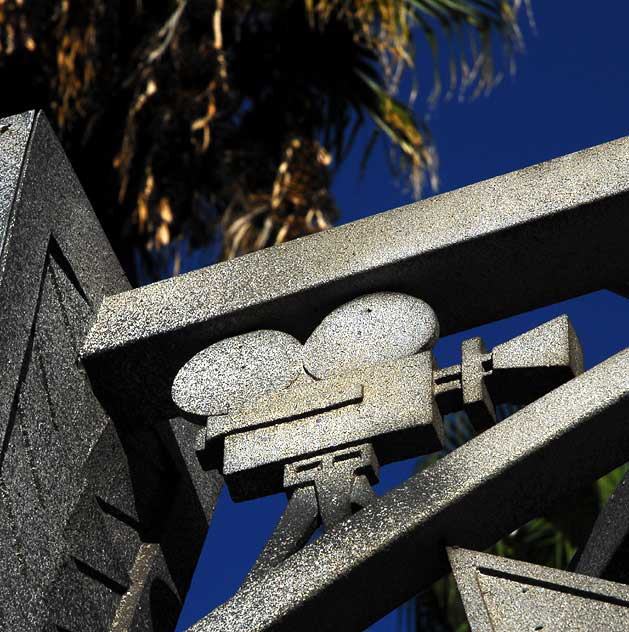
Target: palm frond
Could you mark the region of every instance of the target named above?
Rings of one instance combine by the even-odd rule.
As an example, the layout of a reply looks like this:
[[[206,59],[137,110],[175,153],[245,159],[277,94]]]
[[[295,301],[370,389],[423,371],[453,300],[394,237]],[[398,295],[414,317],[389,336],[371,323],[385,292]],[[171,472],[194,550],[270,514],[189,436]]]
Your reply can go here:
[[[215,243],[215,230],[221,231],[227,257],[330,226],[337,214],[331,194],[332,166],[342,164],[365,122],[371,121],[377,133],[371,139],[385,139],[393,151],[392,169],[419,194],[425,180],[437,186],[437,156],[427,125],[410,107],[415,88],[407,95],[400,90],[416,67],[415,40],[422,34],[431,49],[435,95],[441,85],[441,55],[450,57],[450,83],[462,90],[487,90],[498,80],[504,65],[497,62],[498,39],[509,61],[521,45],[518,18],[521,0],[295,0],[254,3],[248,0],[198,2],[167,0],[159,3],[62,0],[5,0],[0,3],[0,80],[15,87],[2,101],[6,112],[44,106],[53,122],[120,257],[134,277],[132,249],[143,250],[142,262],[156,261],[156,271],[181,240],[195,249]],[[294,139],[318,151],[298,150],[300,158],[290,161],[290,181],[278,172]],[[364,162],[370,157],[375,141],[365,144]],[[323,164],[318,157],[321,152],[334,159]]]
[[[410,108],[404,106],[398,97],[401,78],[406,71],[414,66],[414,33],[419,30],[427,41],[433,56],[434,80],[431,102],[435,101],[441,89],[441,75],[439,54],[440,44],[450,48],[450,92],[458,86],[462,95],[475,86],[474,94],[491,90],[500,79],[501,73],[495,58],[495,39],[500,38],[510,69],[516,52],[522,49],[522,37],[518,24],[519,0],[332,0],[307,0],[306,5],[312,25],[322,29],[333,20],[345,21],[349,25],[357,41],[377,56],[382,75],[373,72],[374,67],[369,64],[369,70],[356,66],[355,71],[371,94],[355,105],[356,109],[364,109],[400,154],[399,166],[401,171],[408,173],[415,197],[419,196],[426,174],[433,189],[438,186],[436,153],[426,126],[416,121]],[[464,45],[465,32],[469,37],[469,46]]]

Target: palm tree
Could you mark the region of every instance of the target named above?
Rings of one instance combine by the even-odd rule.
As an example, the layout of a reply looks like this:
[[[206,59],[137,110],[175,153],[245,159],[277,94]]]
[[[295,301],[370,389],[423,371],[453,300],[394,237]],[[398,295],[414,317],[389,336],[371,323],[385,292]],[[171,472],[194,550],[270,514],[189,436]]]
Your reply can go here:
[[[0,79],[5,88],[0,106],[2,115],[34,107],[45,109],[64,145],[118,255],[132,281],[138,282],[142,266],[150,278],[177,272],[186,252],[219,242],[222,257],[230,257],[329,227],[339,215],[331,191],[332,164],[341,164],[363,124],[373,126],[373,138],[363,149],[367,159],[376,139],[383,136],[396,152],[395,167],[420,191],[425,176],[436,186],[436,154],[426,125],[413,115],[408,96],[400,94],[401,78],[415,67],[414,38],[424,36],[433,50],[434,96],[440,89],[440,48],[449,50],[451,89],[489,91],[502,69],[493,62],[500,41],[508,66],[521,43],[518,20],[520,0],[231,0],[161,0],[156,2],[103,0],[1,0],[0,5]]]

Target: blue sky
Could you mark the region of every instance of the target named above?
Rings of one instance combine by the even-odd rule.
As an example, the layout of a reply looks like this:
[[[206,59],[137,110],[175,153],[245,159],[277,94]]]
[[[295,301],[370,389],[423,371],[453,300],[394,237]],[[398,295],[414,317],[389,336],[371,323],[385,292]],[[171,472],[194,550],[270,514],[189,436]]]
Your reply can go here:
[[[440,157],[440,193],[629,134],[629,3],[543,2],[533,0],[537,30],[536,34],[525,26],[526,51],[519,57],[516,76],[507,76],[489,96],[462,103],[455,99],[440,102],[430,114],[429,122]],[[224,490],[220,499],[177,630],[186,628],[233,594],[270,534],[286,502],[280,495],[257,501],[233,504]],[[629,301],[604,290],[445,338],[437,346],[437,358],[442,367],[459,361],[460,340],[480,334],[490,347],[563,313],[568,313],[583,344],[588,368],[629,345]],[[337,174],[334,189],[344,223],[411,202],[409,196],[395,186],[388,174],[385,149],[376,149],[363,179],[357,180],[360,144]],[[404,480],[412,471],[412,461],[383,468],[379,493]],[[393,613],[369,629],[380,632],[399,630],[399,614]],[[421,85],[428,91],[430,74],[424,48],[418,47]],[[419,100],[419,111],[425,112],[425,101]]]

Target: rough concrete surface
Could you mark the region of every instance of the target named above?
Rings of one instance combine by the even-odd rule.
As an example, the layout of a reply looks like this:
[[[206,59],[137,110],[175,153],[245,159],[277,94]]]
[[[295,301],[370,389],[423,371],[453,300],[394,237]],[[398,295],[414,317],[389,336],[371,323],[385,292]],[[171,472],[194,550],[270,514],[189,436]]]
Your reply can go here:
[[[0,629],[14,632],[51,631],[171,631],[188,588],[219,486],[219,478],[200,471],[193,445],[194,431],[188,422],[166,419],[160,428],[137,426],[133,409],[111,418],[106,399],[99,400],[78,357],[83,339],[104,296],[119,293],[129,287],[88,202],[44,116],[31,112],[0,121],[0,361],[4,370],[0,386],[0,554]]]

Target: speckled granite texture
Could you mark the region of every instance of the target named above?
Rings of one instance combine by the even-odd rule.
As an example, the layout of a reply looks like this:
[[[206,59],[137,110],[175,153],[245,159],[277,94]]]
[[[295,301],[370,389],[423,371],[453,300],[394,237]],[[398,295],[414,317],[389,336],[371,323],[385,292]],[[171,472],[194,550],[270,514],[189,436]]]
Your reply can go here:
[[[217,478],[201,473],[193,449],[194,428],[182,420],[165,421],[158,429],[137,425],[133,408],[111,418],[105,398],[99,401],[78,358],[82,340],[104,296],[128,290],[128,284],[82,190],[44,116],[30,112],[0,121],[0,364],[4,367],[0,384],[0,528],[0,629],[15,632],[172,631],[207,529],[207,522],[219,486]]]

